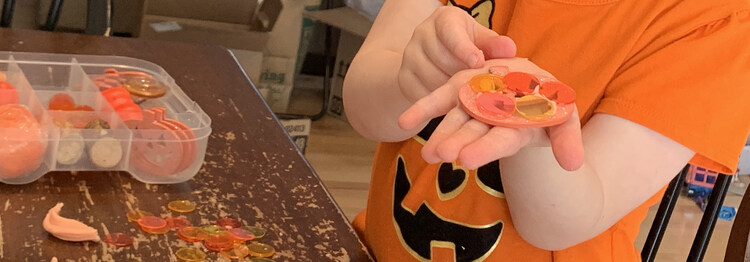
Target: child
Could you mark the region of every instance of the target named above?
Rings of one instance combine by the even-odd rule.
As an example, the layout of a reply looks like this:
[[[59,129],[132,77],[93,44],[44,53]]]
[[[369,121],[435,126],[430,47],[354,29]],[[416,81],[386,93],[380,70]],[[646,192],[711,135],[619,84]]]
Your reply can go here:
[[[720,1],[682,0],[641,1],[629,0],[446,0],[387,0],[349,70],[344,84],[345,108],[351,125],[366,138],[381,141],[375,156],[368,207],[353,223],[378,261],[639,261],[639,250],[633,245],[648,208],[659,200],[667,183],[689,162],[724,173],[734,173],[743,144],[750,130],[750,53],[750,2],[741,0]],[[457,106],[457,89],[472,77],[496,65],[508,66],[512,70],[554,77],[577,90],[577,113],[567,122],[554,127],[517,129],[492,127],[473,119]]]

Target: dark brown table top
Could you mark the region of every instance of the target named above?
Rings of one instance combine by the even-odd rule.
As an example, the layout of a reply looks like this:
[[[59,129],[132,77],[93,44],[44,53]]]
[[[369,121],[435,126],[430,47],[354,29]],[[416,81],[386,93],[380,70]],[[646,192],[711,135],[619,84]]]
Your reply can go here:
[[[198,175],[188,182],[168,185],[150,185],[139,182],[123,172],[62,172],[50,173],[34,183],[23,185],[0,185],[0,261],[48,261],[52,258],[75,261],[177,261],[174,252],[181,247],[199,245],[182,241],[172,232],[165,235],[148,235],[124,217],[129,208],[145,210],[164,217],[173,215],[165,205],[172,200],[192,200],[198,204],[197,210],[185,216],[195,224],[208,224],[226,216],[238,218],[245,223],[266,229],[268,234],[259,241],[276,247],[277,252],[272,258],[279,261],[368,261],[370,257],[346,219],[309,164],[297,150],[259,94],[242,72],[231,53],[224,48],[188,44],[18,30],[0,29],[0,50],[7,51],[128,56],[153,62],[163,67],[186,93],[203,108],[212,119],[213,132],[210,138],[203,168]],[[103,238],[105,232],[126,232],[135,237],[135,245],[121,249],[102,242],[67,243],[54,237],[42,229],[42,221],[48,210],[58,202],[64,202],[62,216],[78,219],[98,230]],[[216,261],[221,255],[208,251],[208,261]]]

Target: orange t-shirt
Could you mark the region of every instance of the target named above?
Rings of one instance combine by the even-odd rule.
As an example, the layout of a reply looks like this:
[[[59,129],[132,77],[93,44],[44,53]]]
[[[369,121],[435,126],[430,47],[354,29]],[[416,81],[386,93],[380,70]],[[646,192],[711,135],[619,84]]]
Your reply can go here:
[[[747,47],[750,42],[750,2],[743,0],[718,1],[684,0],[450,0],[450,4],[461,7],[483,24],[513,39],[518,44],[518,57],[526,57],[576,90],[578,107],[583,124],[595,113],[605,113],[623,117],[671,138],[698,153],[690,162],[723,173],[734,173],[742,147],[750,129],[750,52]],[[378,261],[414,261],[425,260],[448,261],[634,261],[641,260],[634,242],[649,206],[657,202],[663,192],[658,193],[600,235],[570,248],[554,252],[538,249],[522,239],[515,230],[504,195],[497,162],[475,170],[466,170],[454,163],[428,164],[421,159],[420,149],[440,119],[436,119],[415,138],[396,143],[381,143],[376,152],[367,209],[353,223]]]

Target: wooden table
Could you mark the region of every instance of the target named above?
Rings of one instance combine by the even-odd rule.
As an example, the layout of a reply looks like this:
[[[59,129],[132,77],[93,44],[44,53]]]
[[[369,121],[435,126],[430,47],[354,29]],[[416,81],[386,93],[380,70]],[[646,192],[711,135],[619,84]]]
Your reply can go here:
[[[275,247],[277,251],[273,258],[278,261],[368,261],[370,257],[343,214],[308,163],[294,146],[255,88],[250,83],[229,51],[219,47],[66,34],[0,29],[0,50],[13,51],[127,56],[146,60],[161,65],[193,100],[197,101],[213,120],[213,130],[203,168],[195,178],[185,183],[166,185],[150,185],[134,180],[125,172],[82,172],[75,174],[67,172],[50,173],[36,182],[25,185],[0,185],[0,261],[48,261],[52,258],[75,261],[177,261],[174,252],[181,247],[200,245],[179,240],[173,231],[165,235],[149,235],[127,220],[125,213],[130,209],[141,209],[165,217],[173,215],[165,205],[172,200],[192,200],[198,204],[197,210],[185,216],[195,224],[209,224],[222,217],[239,218],[243,223],[267,229],[268,234],[259,241]],[[41,225],[46,212],[58,202],[65,203],[61,215],[79,220],[98,229],[102,238],[105,232],[126,232],[136,238],[132,247],[119,248],[100,242],[71,243],[60,240],[46,233]],[[221,255],[209,251],[208,261],[220,259]]]

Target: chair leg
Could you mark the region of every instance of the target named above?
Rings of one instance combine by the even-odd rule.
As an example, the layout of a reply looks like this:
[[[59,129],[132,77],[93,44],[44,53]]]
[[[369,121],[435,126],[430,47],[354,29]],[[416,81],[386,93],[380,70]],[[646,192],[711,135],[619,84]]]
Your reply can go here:
[[[111,27],[112,7],[111,0],[87,0],[87,13],[86,26],[85,33],[93,35],[106,35]]]
[[[312,121],[318,120],[325,116],[327,113],[331,88],[331,80],[333,68],[333,59],[334,55],[331,49],[333,33],[334,28],[326,23],[325,28],[325,39],[324,37],[325,45],[324,53],[325,61],[325,73],[323,81],[323,97],[322,106],[320,110],[317,114],[309,116],[303,115],[288,114],[278,113],[274,115],[281,119],[301,119],[308,118]],[[334,8],[333,0],[323,0],[321,3],[321,9],[330,9]]]
[[[15,0],[5,0],[2,9],[2,15],[0,21],[0,27],[10,27],[12,22],[14,11]]]
[[[46,22],[44,26],[43,25],[43,30],[50,31],[54,31],[58,22],[61,9],[63,2],[63,0],[52,0],[50,4],[50,7],[48,13]]]
[[[643,262],[653,262],[655,258],[667,227],[673,211],[687,173],[690,166],[686,166],[670,183],[667,188],[662,199],[643,248],[641,254]]]
[[[724,174],[719,174],[713,188],[708,200],[707,206],[702,218],[687,260],[688,262],[697,261],[703,261],[704,256],[710,240],[722,206],[730,185],[731,183],[731,176]]]

